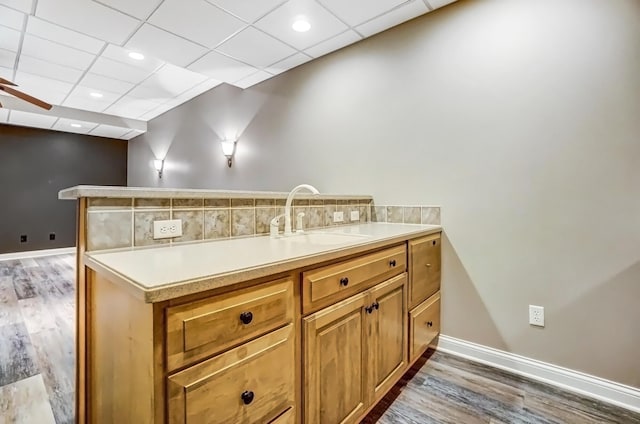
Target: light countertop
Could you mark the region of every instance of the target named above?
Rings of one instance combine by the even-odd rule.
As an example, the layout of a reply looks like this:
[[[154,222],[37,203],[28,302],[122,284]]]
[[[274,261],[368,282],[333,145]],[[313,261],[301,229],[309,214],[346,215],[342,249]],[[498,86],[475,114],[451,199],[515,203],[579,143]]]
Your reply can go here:
[[[440,226],[431,225],[378,223],[363,224],[322,229],[311,233],[338,233],[337,240],[318,240],[314,242],[306,242],[296,235],[286,238],[282,237],[273,239],[268,236],[263,236],[196,243],[153,248],[95,252],[85,253],[84,260],[86,265],[102,274],[115,283],[123,285],[134,295],[149,303],[162,301],[279,273],[352,254],[356,254],[388,244],[442,231]]]
[[[58,198],[62,200],[73,200],[84,197],[117,198],[196,198],[200,199],[227,198],[277,199],[286,199],[289,193],[285,192],[259,191],[221,190],[197,189],[163,188],[141,187],[107,186],[96,186],[80,185],[62,190],[58,193]],[[296,199],[304,199],[308,198],[321,199],[341,199],[345,200],[354,199],[372,199],[371,195],[334,194],[324,193],[315,196],[305,193],[300,193],[296,195]]]

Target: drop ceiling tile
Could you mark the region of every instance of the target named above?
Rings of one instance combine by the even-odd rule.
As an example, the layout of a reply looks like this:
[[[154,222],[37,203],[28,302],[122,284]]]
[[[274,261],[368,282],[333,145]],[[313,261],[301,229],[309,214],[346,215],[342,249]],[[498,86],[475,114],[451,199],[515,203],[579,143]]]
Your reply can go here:
[[[38,0],[35,16],[43,19],[105,41],[120,45],[128,38],[139,25],[139,21],[122,13],[92,1],[62,0]]]
[[[105,42],[89,36],[62,27],[42,20],[33,16],[29,16],[27,27],[27,33],[70,47],[90,53],[95,54],[99,53],[104,46]]]
[[[355,29],[366,37],[370,36],[402,23],[416,17],[429,12],[429,10],[422,0],[415,0],[379,17],[373,19],[357,27]]]
[[[155,10],[162,0],[95,0],[101,3],[105,4],[142,20],[146,20],[153,11]]]
[[[165,0],[148,21],[156,26],[184,37],[195,42],[212,48],[245,26],[244,22],[203,0],[191,0],[186,8],[182,0]]]
[[[341,34],[305,50],[305,53],[317,58],[326,54],[340,49],[363,39],[362,37],[352,30],[348,30]]]
[[[6,26],[21,31],[23,27],[24,21],[26,15],[13,9],[0,5],[0,25]]]
[[[12,51],[17,52],[20,42],[21,32],[4,26],[0,26],[0,48]]]
[[[142,115],[159,106],[158,102],[151,101],[128,96],[125,96],[105,110],[106,113],[129,118],[136,119]]]
[[[121,138],[132,130],[129,128],[125,128],[103,124],[101,124],[92,129],[89,133],[91,135],[110,138]]]
[[[68,83],[27,73],[26,72],[18,71],[14,82],[18,85],[20,90],[51,104],[60,104],[69,93],[73,87],[73,85]]]
[[[158,106],[150,111],[140,116],[138,119],[148,121],[155,118],[164,113],[174,108],[173,107],[173,106],[169,104],[164,104]]]
[[[168,63],[154,74],[128,93],[129,96],[161,102],[165,102],[203,82],[207,77],[201,74],[193,72],[183,68],[169,64]]]
[[[257,19],[261,17],[282,3],[287,0],[246,0],[242,1],[234,0],[208,0],[209,2],[222,8],[247,22],[253,23]]]
[[[0,48],[0,66],[2,67],[9,68],[13,69],[15,64],[16,54],[15,52]]]
[[[245,89],[273,77],[273,75],[267,72],[263,71],[259,71],[254,74],[244,78],[233,84],[236,86]]]
[[[292,48],[270,36],[252,27],[248,27],[221,45],[216,50],[226,54],[256,67],[264,67],[281,60],[295,53],[295,49]]]
[[[9,111],[8,109],[0,108],[0,122],[4,123],[7,122]]]
[[[8,68],[4,67],[0,67],[0,77],[11,80],[13,77],[13,69]],[[0,53],[1,55],[1,50]]]
[[[83,121],[64,118],[60,118],[53,126],[52,129],[66,132],[82,134],[87,134],[98,125],[95,123]],[[78,124],[81,127],[77,127]]]
[[[187,68],[193,71],[201,73],[223,82],[231,83],[258,71],[258,69],[235,60],[214,51],[212,51]]]
[[[117,61],[130,66],[146,71],[153,72],[162,66],[164,62],[155,57],[146,55],[143,60],[132,59],[129,54],[133,50],[110,44],[109,44],[103,52],[101,56],[102,57]]]
[[[90,69],[90,72],[96,74],[106,77],[131,83],[136,84],[148,77],[152,72],[148,71],[106,58],[100,56]]]
[[[303,53],[297,53],[265,69],[271,74],[276,75],[298,66],[311,60],[313,58]]]
[[[407,2],[407,0],[378,0],[374,1],[368,0],[352,0],[348,1],[340,0],[318,0],[322,3],[334,13],[351,26],[356,26],[368,20],[386,12],[403,3]]]
[[[194,98],[205,92],[210,90],[215,87],[221,84],[221,81],[213,79],[208,79],[202,83],[184,92],[178,96],[166,103],[166,105],[170,105],[172,109],[185,102]]]
[[[81,78],[83,71],[52,63],[28,56],[26,54],[22,54],[19,61],[18,70],[32,74],[74,84]]]
[[[57,64],[85,71],[94,60],[95,56],[89,53],[65,46],[29,34],[25,34],[21,52],[23,54]]]
[[[57,117],[53,116],[25,112],[16,110],[12,110],[9,117],[9,123],[22,126],[41,128],[49,129],[54,123],[57,119]]]
[[[456,1],[457,0],[427,0],[434,10],[442,7],[452,3]]]
[[[96,112],[101,112],[111,105],[121,97],[121,95],[102,90],[97,90],[93,88],[80,86],[76,86],[63,103],[64,106],[72,107],[77,109],[88,110]],[[91,97],[91,93],[98,93],[103,96],[99,98]]]
[[[3,5],[13,9],[15,9],[25,13],[30,13],[32,6],[32,0],[0,0],[0,5]]]
[[[144,24],[125,45],[125,48],[141,52],[146,55],[153,56],[176,65],[184,67],[190,64],[207,53],[208,49],[165,31],[148,24]]]
[[[290,45],[302,50],[345,31],[348,27],[313,0],[291,0],[267,15],[258,21],[255,26],[272,35]],[[303,33],[292,30],[292,24],[299,17],[304,17],[311,25],[311,29]]]
[[[124,94],[133,88],[135,85],[131,83],[91,73],[87,73],[80,82],[79,85],[90,88],[96,91],[115,93],[120,95]]]
[[[127,140],[131,140],[131,139],[140,135],[146,132],[147,131],[135,130],[136,129],[132,130],[120,138]]]

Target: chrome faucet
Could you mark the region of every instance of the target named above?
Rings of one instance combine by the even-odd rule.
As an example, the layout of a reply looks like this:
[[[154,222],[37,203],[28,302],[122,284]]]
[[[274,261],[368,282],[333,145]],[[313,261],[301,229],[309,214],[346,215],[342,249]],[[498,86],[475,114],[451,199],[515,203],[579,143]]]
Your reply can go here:
[[[309,191],[315,195],[319,195],[319,191],[314,187],[308,184],[302,184],[293,188],[289,194],[287,198],[284,212],[285,218],[285,223],[284,236],[288,236],[292,235],[292,227],[291,220],[292,222],[291,211],[291,205],[295,194],[301,190],[305,189]]]

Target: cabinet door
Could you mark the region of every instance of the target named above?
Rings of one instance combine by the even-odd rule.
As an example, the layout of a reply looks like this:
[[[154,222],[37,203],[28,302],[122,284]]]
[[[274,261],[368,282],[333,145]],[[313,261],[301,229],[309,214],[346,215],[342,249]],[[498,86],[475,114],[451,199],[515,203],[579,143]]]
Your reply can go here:
[[[430,344],[439,333],[440,329],[440,292],[438,292],[419,305],[410,312],[410,361],[412,362],[425,352]]]
[[[370,325],[369,350],[370,395],[373,396],[372,402],[377,401],[392,387],[405,371],[408,363],[408,319],[406,290],[407,274],[403,274],[378,285],[370,290],[372,303],[367,311],[371,311],[368,318]]]
[[[410,283],[409,286],[409,307],[413,308],[440,289],[441,267],[441,238],[439,233],[433,235],[410,241],[409,246],[410,267],[409,274]]]
[[[303,330],[304,346],[304,423],[309,424],[327,424],[354,423],[362,414],[366,408],[367,386],[365,371],[366,367],[365,336],[365,307],[370,296],[366,292],[351,297],[304,318]]]
[[[168,377],[167,391],[168,397],[168,424],[249,424],[269,422],[286,410],[294,405],[295,382],[294,375],[294,337],[293,324],[274,331]]]

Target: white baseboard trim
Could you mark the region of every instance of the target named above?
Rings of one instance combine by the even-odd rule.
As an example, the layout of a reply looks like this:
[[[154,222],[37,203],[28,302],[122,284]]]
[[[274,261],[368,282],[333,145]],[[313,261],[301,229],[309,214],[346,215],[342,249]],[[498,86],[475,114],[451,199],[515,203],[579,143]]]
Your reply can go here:
[[[76,253],[76,247],[70,247],[66,248],[46,249],[43,250],[28,251],[12,253],[0,254],[0,261],[1,261],[30,258],[49,256]]]
[[[440,335],[437,345],[438,350],[520,375],[589,397],[619,406],[640,413],[640,389],[635,388],[573,370],[561,367],[503,351],[444,335]]]

